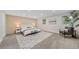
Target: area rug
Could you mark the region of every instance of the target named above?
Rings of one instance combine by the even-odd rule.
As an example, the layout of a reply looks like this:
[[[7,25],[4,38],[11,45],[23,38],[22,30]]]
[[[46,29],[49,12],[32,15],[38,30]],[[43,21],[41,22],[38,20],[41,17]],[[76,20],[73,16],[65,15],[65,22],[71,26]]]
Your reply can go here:
[[[53,34],[51,33],[42,31],[36,34],[30,35],[25,37],[21,34],[17,34],[16,37],[17,40],[20,47],[20,48],[25,49],[30,49],[31,48],[40,42],[44,40]]]

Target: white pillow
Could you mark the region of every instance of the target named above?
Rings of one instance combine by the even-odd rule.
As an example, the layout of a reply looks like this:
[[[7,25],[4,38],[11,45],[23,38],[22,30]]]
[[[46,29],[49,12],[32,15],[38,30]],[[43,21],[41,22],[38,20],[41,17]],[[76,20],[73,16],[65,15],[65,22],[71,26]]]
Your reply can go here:
[[[25,32],[24,31],[32,29],[33,28],[27,27],[23,27],[25,28],[21,28],[21,32]]]
[[[31,30],[26,30],[28,31],[24,31],[23,34],[25,36],[29,34],[31,34]]]
[[[25,36],[29,34],[32,34],[30,33],[37,31],[35,32],[40,32],[42,30],[34,28],[33,29],[27,30],[23,32],[24,37]]]
[[[26,27],[21,27],[21,32],[25,31],[26,29]]]
[[[33,29],[37,31],[39,31],[37,32],[42,31],[40,29],[36,28]]]
[[[24,25],[25,26],[21,26],[21,32],[32,29],[32,26]]]

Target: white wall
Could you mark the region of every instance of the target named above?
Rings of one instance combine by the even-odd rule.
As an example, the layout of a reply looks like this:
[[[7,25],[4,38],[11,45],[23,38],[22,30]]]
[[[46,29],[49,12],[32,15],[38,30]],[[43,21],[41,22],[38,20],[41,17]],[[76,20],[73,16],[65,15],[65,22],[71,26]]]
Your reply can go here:
[[[2,12],[0,12],[0,39],[2,39],[5,35],[5,14]]]
[[[47,20],[47,24],[42,24],[43,22],[42,23],[43,19],[43,18],[38,19],[38,27],[46,31],[57,33],[59,33],[59,29],[63,28],[65,25],[64,25],[62,16],[69,16],[71,14],[69,13],[65,14],[55,16],[47,17],[46,20]],[[50,19],[52,20],[56,19],[56,24],[54,24],[50,25],[48,22]]]
[[[60,16],[56,16],[52,17],[47,17],[46,20],[47,20],[46,24],[41,24],[43,23],[41,18],[41,20],[38,20],[38,24],[39,28],[40,28],[46,31],[57,33],[59,32],[59,28],[62,27],[62,17]],[[56,19],[56,24],[51,24],[47,23],[50,21],[48,20],[53,20]]]

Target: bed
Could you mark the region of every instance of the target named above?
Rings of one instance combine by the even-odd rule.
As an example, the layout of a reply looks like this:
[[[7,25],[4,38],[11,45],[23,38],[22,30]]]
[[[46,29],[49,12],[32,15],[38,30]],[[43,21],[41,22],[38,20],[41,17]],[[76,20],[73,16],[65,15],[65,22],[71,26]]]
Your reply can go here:
[[[30,31],[29,30],[33,30],[34,32],[34,30],[38,31],[38,33],[27,35],[23,34],[25,35],[19,34],[18,35],[17,33],[16,38],[19,44],[20,48],[25,49],[30,49],[34,46],[40,42],[44,40],[53,34],[49,32],[46,32],[42,30],[35,28],[31,28],[33,29],[28,29],[28,30],[30,34]],[[24,31],[23,28],[21,31],[25,32]],[[26,32],[28,31],[26,30],[25,30]]]
[[[35,34],[40,32],[41,30],[39,28],[26,25],[27,26],[22,26],[20,30],[21,34],[23,34],[25,36]]]

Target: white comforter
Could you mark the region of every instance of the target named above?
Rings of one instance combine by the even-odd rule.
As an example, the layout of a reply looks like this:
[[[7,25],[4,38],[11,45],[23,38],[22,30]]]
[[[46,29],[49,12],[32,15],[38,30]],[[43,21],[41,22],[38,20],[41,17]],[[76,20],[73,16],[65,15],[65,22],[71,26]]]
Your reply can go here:
[[[40,32],[42,30],[35,28],[31,28],[33,29],[25,30],[22,32],[24,36],[25,36],[34,32]]]
[[[25,36],[34,32],[40,32],[41,30],[35,27],[34,28],[30,26],[29,27],[27,26],[23,26],[25,27],[21,27],[21,34],[22,32],[24,36]]]

